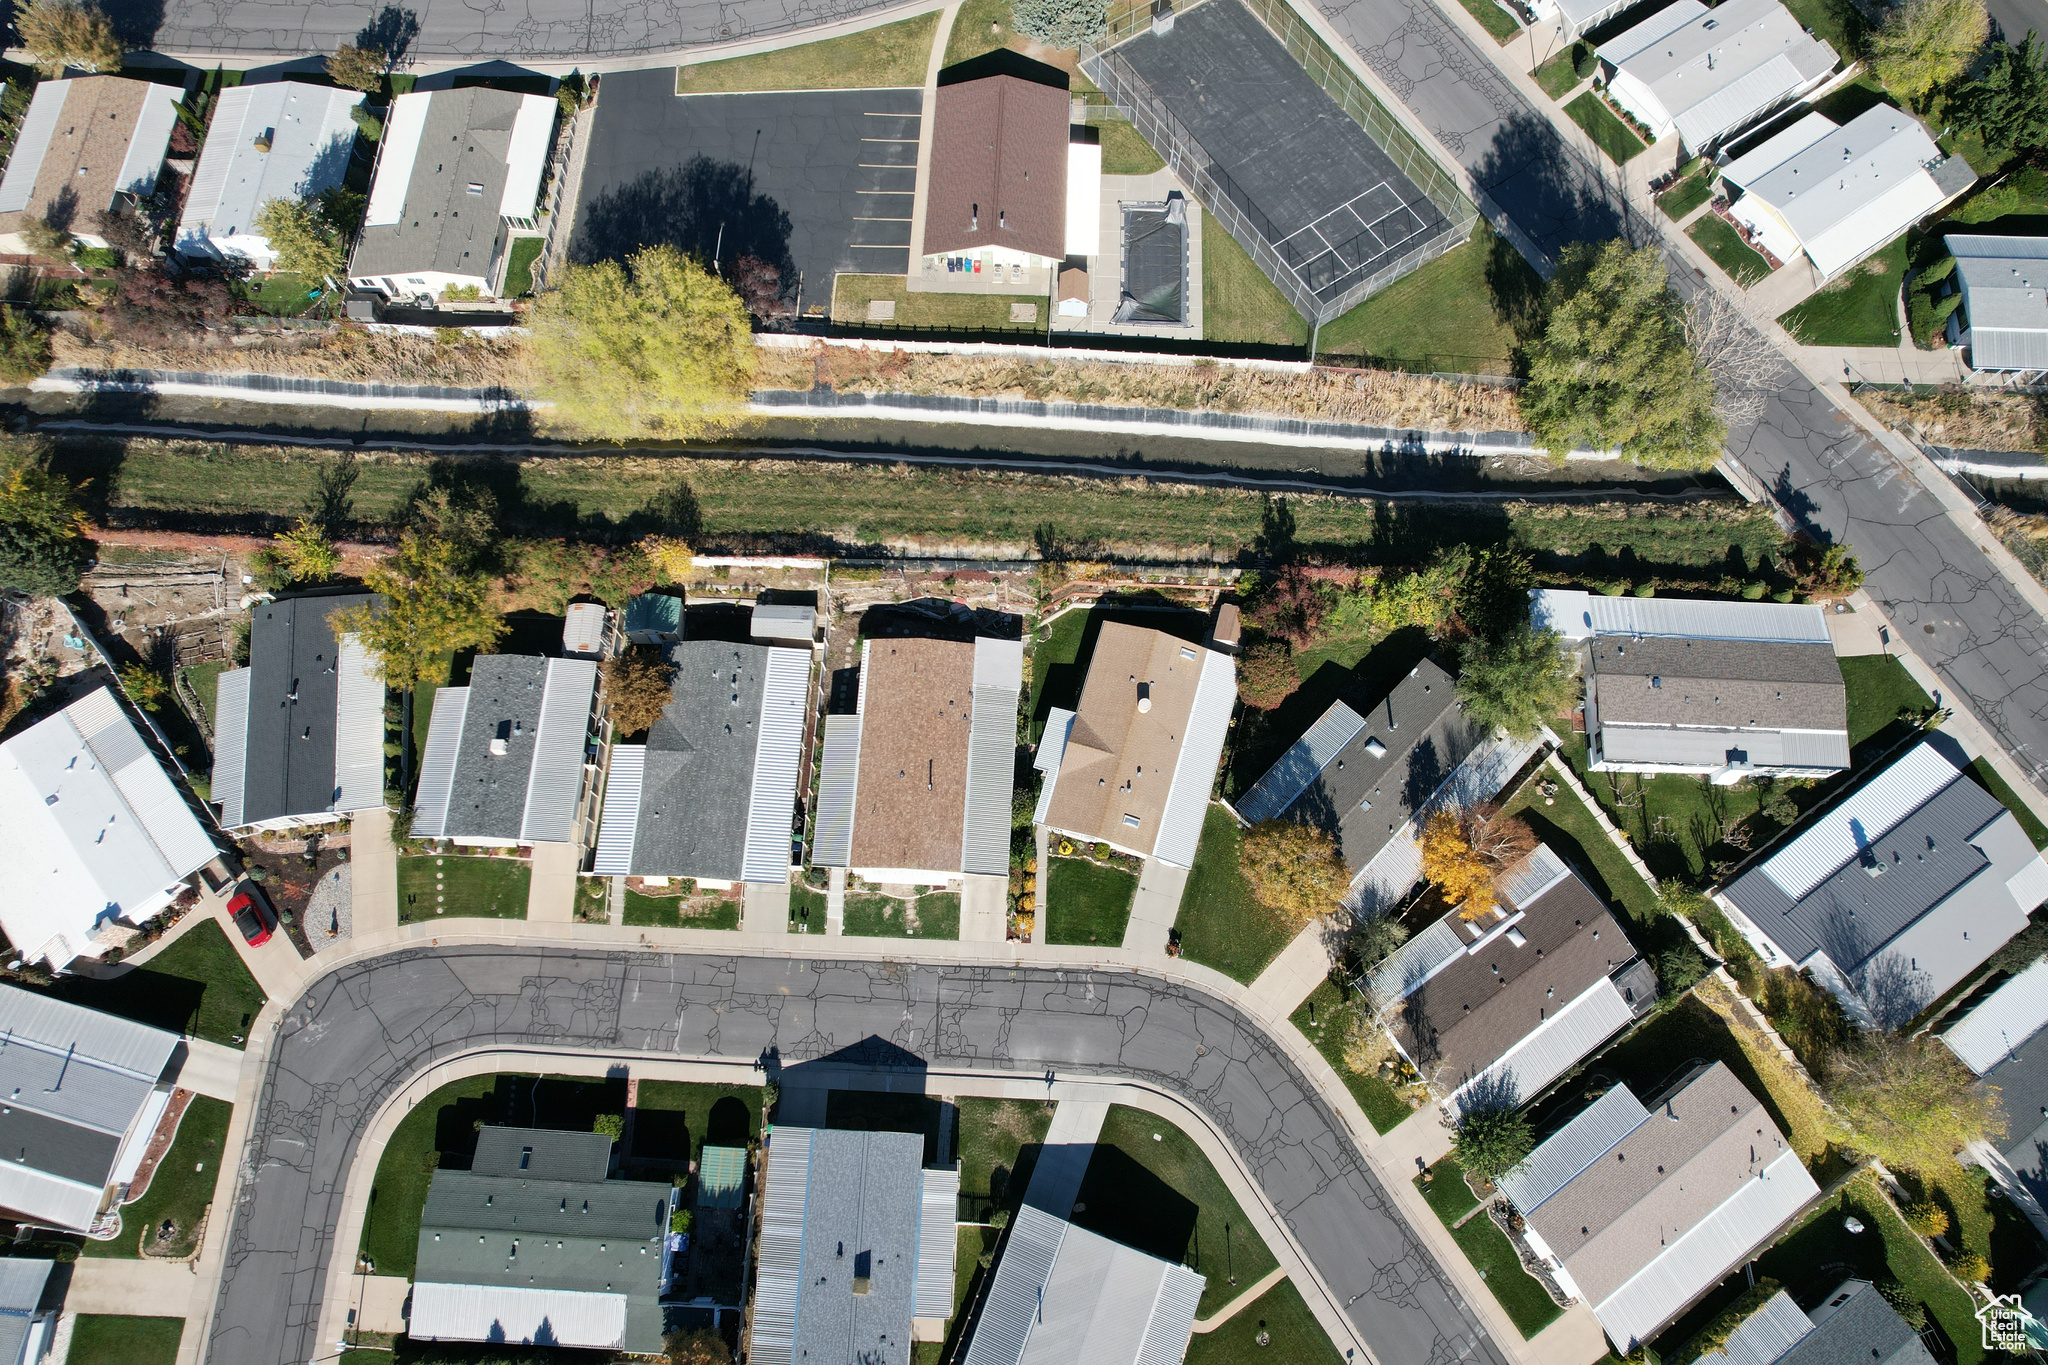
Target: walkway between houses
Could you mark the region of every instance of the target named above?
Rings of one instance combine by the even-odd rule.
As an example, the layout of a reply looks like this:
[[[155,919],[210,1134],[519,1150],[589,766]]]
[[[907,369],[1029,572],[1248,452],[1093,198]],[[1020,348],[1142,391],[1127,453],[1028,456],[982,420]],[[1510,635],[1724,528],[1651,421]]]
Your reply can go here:
[[[1319,920],[1303,930],[1260,974],[1248,987],[1252,997],[1273,1019],[1286,1020],[1329,974],[1332,963]]]
[[[184,1058],[175,1076],[175,1084],[180,1088],[233,1103],[245,1054],[242,1050],[188,1036],[183,1040]]]
[[[531,923],[574,923],[575,901],[582,850],[580,846],[568,843],[539,843],[533,847],[526,919]]]
[[[1108,1102],[1065,1098],[1057,1104],[1023,1201],[1062,1219],[1070,1216],[1109,1107]]]
[[[980,875],[969,874],[963,877],[961,917],[959,936],[961,942],[1002,943],[1007,938],[1008,880],[1006,876]]]

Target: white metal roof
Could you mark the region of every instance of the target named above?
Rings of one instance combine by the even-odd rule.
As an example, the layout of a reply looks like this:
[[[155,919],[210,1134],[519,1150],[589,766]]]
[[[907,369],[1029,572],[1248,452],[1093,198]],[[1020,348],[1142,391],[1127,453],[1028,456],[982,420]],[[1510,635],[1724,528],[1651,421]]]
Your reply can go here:
[[[592,870],[595,875],[626,875],[630,873],[644,779],[647,745],[615,744],[612,749],[604,793],[602,815]]]
[[[0,1163],[0,1207],[39,1225],[83,1231],[88,1229],[96,1216],[105,1191],[103,1186],[95,1186],[53,1175],[30,1166],[8,1161]]]
[[[248,667],[225,671],[218,675],[214,714],[215,725],[210,797],[221,809],[221,824],[230,830],[240,826],[244,819],[243,785],[246,757],[249,688],[252,674]]]
[[[586,659],[550,659],[548,665],[520,835],[522,841],[566,842],[571,838],[582,781],[588,727],[597,674],[596,662]]]
[[[602,653],[608,611],[601,603],[572,603],[564,611],[563,648],[565,653],[586,656],[596,656]]]
[[[1001,875],[1007,872],[1018,711],[1021,690],[1022,642],[983,637],[975,642],[968,762],[963,812],[961,867],[966,874]]]
[[[2048,959],[2041,959],[1997,988],[1942,1034],[1943,1041],[1973,1073],[1981,1076],[2009,1058],[2014,1051],[2048,1023]]]
[[[1099,143],[1070,142],[1068,149],[1067,185],[1065,209],[1065,255],[1070,256],[1093,256],[1100,252],[1102,151]]]
[[[61,117],[72,83],[67,80],[45,80],[36,86],[28,109],[17,132],[14,148],[0,182],[0,212],[19,212],[25,210],[31,201],[42,163]]]
[[[800,604],[764,604],[756,602],[750,612],[750,635],[757,639],[777,639],[810,643],[816,638],[816,607]]]
[[[155,912],[178,881],[214,859],[217,850],[203,826],[108,691],[98,689],[0,745],[0,847],[12,875],[9,895],[0,899],[0,924],[17,951],[32,961],[46,956],[59,968],[87,950],[92,934],[108,919]]]
[[[410,834],[416,838],[443,838],[467,707],[469,690],[465,687],[442,687],[435,692],[426,743],[421,756],[421,768],[415,795],[415,815]]]
[[[1768,878],[1796,902],[1870,844],[1959,777],[1959,770],[1935,745],[1922,741],[1772,855],[1760,867]]]
[[[359,91],[280,81],[231,87],[220,92],[212,115],[210,131],[196,168],[179,231],[179,245],[189,247],[204,242],[268,265],[273,257],[267,240],[253,226],[260,209],[273,198],[298,202],[343,183],[357,133],[350,111],[365,98]],[[268,138],[268,151],[255,145],[259,136]]]
[[[1153,850],[1154,857],[1170,866],[1192,868],[1236,699],[1234,658],[1216,650],[1204,650],[1203,666],[1181,744]]]
[[[397,96],[391,105],[381,140],[381,150],[365,213],[364,226],[390,226],[398,224],[403,217],[405,201],[433,93],[415,91]]]
[[[1253,825],[1282,814],[1365,727],[1367,722],[1357,711],[1341,700],[1332,703],[1319,719],[1269,768],[1237,802],[1238,813],[1245,822]]]
[[[1625,1084],[1616,1084],[1585,1110],[1535,1148],[1523,1162],[1500,1179],[1500,1187],[1520,1212],[1527,1216],[1649,1118],[1648,1112]]]
[[[625,1343],[627,1300],[626,1294],[426,1282],[413,1286],[407,1332],[413,1339],[555,1345],[589,1349],[622,1349]]]
[[[1792,1346],[1813,1330],[1814,1325],[1786,1292],[1779,1290],[1732,1332],[1721,1351],[1704,1353],[1700,1359],[1710,1365],[1775,1365]]]
[[[119,190],[142,197],[153,194],[172,131],[177,122],[176,107],[183,93],[177,88],[152,84],[137,117],[136,124],[127,146],[117,184]]]
[[[818,789],[815,801],[811,862],[817,866],[846,868],[850,863],[854,811],[863,718],[857,715],[829,715],[824,718]]]
[[[1964,295],[1972,369],[2048,369],[2048,237],[1950,234],[1944,242],[1956,261],[1956,273]]]
[[[1798,92],[1837,63],[1836,53],[1826,42],[1811,36],[1779,0],[1727,0],[1710,11],[1697,0],[1679,0],[1599,47],[1599,55],[1648,94],[1677,127],[1689,149],[1700,149]]]
[[[1597,635],[1622,635],[1667,638],[1750,640],[1763,642],[1831,644],[1825,612],[1817,605],[1764,603],[1735,600],[1696,600],[1602,595],[1573,590],[1539,589],[1531,591],[1531,618],[1537,629],[1555,629],[1569,641]]]
[[[1459,1085],[1449,1098],[1450,1105],[1462,1112],[1465,1103],[1475,1095],[1486,1096],[1490,1106],[1511,1095],[1516,1106],[1538,1095],[1557,1078],[1630,1023],[1634,1013],[1611,977],[1603,977],[1565,1006],[1548,1017],[1491,1066]]]
[[[777,648],[768,652],[744,847],[743,872],[745,880],[780,884],[787,880],[792,853],[791,834],[804,733],[809,711],[810,651]]]
[[[958,1204],[960,1178],[958,1166],[948,1168],[923,1170],[913,1317],[944,1320],[953,1316],[955,1307]]]
[[[1042,783],[1033,818],[1034,824],[1044,824],[1048,818],[1066,743],[1077,714],[1067,708],[1049,708],[1046,723],[1034,756],[1034,769],[1047,775]]]
[[[342,633],[337,639],[337,724],[335,740],[335,812],[346,813],[383,808],[385,787],[385,689],[379,664],[356,636]]]
[[[0,1046],[22,1044],[90,1060],[96,1067],[156,1083],[180,1041],[179,1035],[11,985],[0,985]]]
[[[550,150],[558,105],[555,99],[545,96],[528,95],[522,98],[511,132],[507,153],[507,176],[499,210],[502,217],[531,219],[537,209],[541,179]]]

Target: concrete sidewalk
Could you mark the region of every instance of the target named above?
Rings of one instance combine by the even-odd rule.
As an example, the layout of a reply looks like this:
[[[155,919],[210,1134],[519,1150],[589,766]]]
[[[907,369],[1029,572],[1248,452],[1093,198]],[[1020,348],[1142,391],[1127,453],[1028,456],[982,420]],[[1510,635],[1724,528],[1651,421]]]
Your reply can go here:
[[[1329,975],[1332,966],[1329,951],[1325,945],[1323,924],[1318,922],[1303,930],[1260,974],[1250,985],[1249,992],[1275,1017],[1289,1018],[1301,1004]]]
[[[352,932],[358,936],[379,931],[397,930],[399,923],[396,881],[397,851],[391,840],[392,820],[390,811],[381,809],[360,813],[353,818],[350,856],[353,867],[350,886],[351,896]]]
[[[1164,956],[1171,931],[1175,923],[1190,870],[1167,865],[1156,857],[1145,859],[1122,944],[1125,950]]]
[[[1075,1099],[1058,1101],[1023,1201],[1063,1219],[1070,1216],[1109,1106],[1107,1102]]]
[[[186,1054],[174,1080],[178,1087],[232,1103],[235,1098],[245,1054],[242,1050],[188,1036],[182,1043]]]
[[[575,923],[575,902],[582,851],[580,846],[564,843],[541,843],[534,846],[530,866],[529,897],[526,918],[529,922],[566,924]]]

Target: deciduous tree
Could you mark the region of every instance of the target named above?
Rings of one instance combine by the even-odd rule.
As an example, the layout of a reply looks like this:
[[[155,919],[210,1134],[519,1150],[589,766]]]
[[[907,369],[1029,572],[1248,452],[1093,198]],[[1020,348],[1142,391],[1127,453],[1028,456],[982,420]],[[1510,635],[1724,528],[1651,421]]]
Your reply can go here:
[[[1525,623],[1496,640],[1473,640],[1462,649],[1459,694],[1469,716],[1483,726],[1498,726],[1517,738],[1527,738],[1575,702],[1578,688],[1570,661],[1561,648],[1557,631],[1538,630]]]
[[[271,545],[262,551],[264,570],[277,581],[278,588],[290,585],[320,583],[332,579],[340,569],[340,555],[323,530],[303,515],[291,530],[276,535]]]
[[[1503,1106],[1494,1108],[1472,1108],[1465,1110],[1453,1133],[1452,1152],[1466,1172],[1489,1183],[1496,1182],[1528,1156],[1533,1147],[1533,1134],[1527,1121],[1511,1108]]]
[[[1917,104],[1931,93],[1963,75],[1989,36],[1990,22],[1983,0],[1907,0],[1889,13],[1884,21],[1869,37],[1867,54],[1874,73],[1895,95]]]
[[[1616,240],[1597,247],[1582,243],[1568,247],[1548,292],[1549,316],[1543,333],[1529,348],[1529,378],[1519,397],[1522,414],[1540,443],[1557,459],[1581,444],[1598,450],[1617,446],[1625,458],[1646,465],[1696,469],[1709,467],[1718,459],[1726,428],[1715,410],[1714,380],[1687,340],[1681,305],[1670,286],[1663,257],[1654,247],[1635,250]]]
[[[60,596],[76,590],[90,553],[85,521],[72,486],[21,452],[0,456],[0,586],[39,596]]]
[[[1518,816],[1503,814],[1497,804],[1488,802],[1467,808],[1459,815],[1462,831],[1474,855],[1497,872],[1510,868],[1534,851],[1539,841],[1527,821]]]
[[[30,0],[15,12],[14,24],[23,44],[47,77],[61,77],[68,67],[93,72],[117,70],[127,49],[104,12],[95,5],[78,0]]]
[[[326,60],[327,73],[340,86],[369,93],[379,90],[388,68],[387,54],[374,47],[342,43]]]
[[[2048,64],[2038,35],[2030,30],[2020,47],[1997,44],[1987,68],[1958,92],[1954,107],[1955,120],[1962,127],[1977,132],[1987,145],[2002,149],[2033,148],[2048,143]]]
[[[657,722],[671,698],[675,667],[662,662],[656,650],[632,649],[606,661],[603,666],[605,715],[620,737],[644,733]]]
[[[1458,811],[1438,810],[1425,821],[1420,842],[1422,877],[1436,886],[1446,901],[1457,907],[1460,918],[1476,921],[1496,906],[1495,869],[1471,844]]]
[[[1269,709],[1278,706],[1301,685],[1287,643],[1278,639],[1260,639],[1247,645],[1238,662],[1237,679],[1240,696],[1246,705],[1258,709]]]
[[[1305,926],[1319,916],[1338,910],[1350,876],[1331,836],[1310,825],[1283,819],[1270,819],[1254,825],[1242,834],[1239,844],[1239,871],[1256,900],[1291,926]]]
[[[48,333],[31,315],[10,306],[0,305],[0,382],[23,383],[40,376],[49,367],[50,353]]]
[[[32,253],[54,261],[62,261],[67,258],[75,239],[69,231],[43,215],[33,215],[24,218],[17,229],[17,234]]]
[[[668,1365],[730,1365],[732,1356],[723,1339],[711,1329],[701,1329],[693,1332],[675,1334],[667,1338],[664,1350]]]
[[[118,332],[151,343],[179,346],[191,344],[210,324],[226,318],[231,302],[226,284],[214,279],[173,278],[156,265],[126,268],[117,275],[118,287],[105,312]]]
[[[1877,1158],[1893,1169],[1933,1171],[1954,1160],[1955,1154],[1974,1140],[2002,1136],[2007,1125],[1995,1093],[1977,1085],[1973,1076],[1947,1048],[1927,1035],[1911,1037],[1876,1029],[1859,1032],[1832,1055],[1822,1085],[1844,1130],[1836,1135],[1852,1149]]]
[[[276,270],[301,274],[317,280],[342,272],[344,265],[344,243],[324,212],[313,203],[285,198],[271,198],[256,213],[252,226],[265,238],[276,255]]]
[[[642,249],[622,265],[614,260],[568,268],[559,287],[542,296],[534,309],[533,344],[560,422],[588,434],[646,433],[674,437],[698,434],[730,419],[744,402],[755,367],[754,347],[745,309],[732,288],[671,246]]]
[[[334,617],[335,632],[354,633],[379,663],[387,686],[408,691],[422,681],[438,681],[444,672],[443,656],[457,651],[489,647],[507,628],[491,602],[489,577],[479,567],[481,549],[472,538],[446,531],[451,519],[430,515],[420,516],[402,532],[397,551],[371,567],[364,579],[370,591],[384,596],[383,604],[348,608]]]

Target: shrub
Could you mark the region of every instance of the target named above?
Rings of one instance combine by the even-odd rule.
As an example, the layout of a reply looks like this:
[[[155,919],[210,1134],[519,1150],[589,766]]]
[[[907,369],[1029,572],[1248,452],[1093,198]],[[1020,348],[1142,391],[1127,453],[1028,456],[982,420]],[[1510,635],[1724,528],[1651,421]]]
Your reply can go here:
[[[1767,590],[1767,585],[1763,582],[1754,580],[1744,584],[1740,595],[1744,600],[1753,601],[1758,601],[1763,598]]]
[[[1078,49],[1083,42],[1091,42],[1101,34],[1107,19],[1107,0],[1014,0],[1012,7],[1013,24],[1019,33],[1052,47],[1064,49]]]
[[[1948,1263],[1949,1270],[1958,1278],[1967,1283],[1981,1283],[1989,1279],[1991,1267],[1983,1256],[1975,1252],[1963,1251],[1951,1258]]]
[[[1904,1211],[1905,1220],[1911,1229],[1922,1236],[1935,1237],[1944,1234],[1950,1226],[1949,1216],[1939,1204],[1926,1200],[1910,1204]]]
[[[1283,819],[1271,819],[1255,825],[1241,836],[1239,854],[1241,876],[1257,901],[1289,924],[1299,926],[1337,908],[1349,881],[1348,871],[1330,835],[1312,826]]]
[[[1874,1286],[1880,1294],[1915,1332],[1926,1330],[1928,1318],[1926,1307],[1899,1280],[1889,1277],[1877,1279]]]
[[[1249,645],[1240,656],[1237,676],[1239,695],[1247,706],[1262,710],[1270,710],[1280,705],[1301,683],[1291,658],[1291,650],[1284,640],[1262,639]]]
[[[1452,1138],[1452,1152],[1467,1172],[1492,1184],[1528,1156],[1533,1147],[1533,1135],[1527,1120],[1512,1109],[1468,1109],[1458,1122]]]
[[[327,73],[339,86],[369,93],[378,90],[389,63],[385,54],[374,46],[360,46],[343,43],[325,61]]]
[[[693,568],[693,550],[689,544],[678,538],[663,536],[649,536],[640,543],[641,551],[655,575],[657,583],[676,584],[687,580]]]
[[[1659,955],[1658,960],[1660,984],[1667,995],[1678,995],[1689,989],[1707,973],[1706,961],[1695,947],[1688,943],[1675,946]]]
[[[595,1115],[592,1122],[592,1132],[606,1136],[617,1142],[623,1131],[623,1115],[607,1113]]]
[[[137,705],[151,712],[159,710],[169,693],[168,685],[160,673],[140,663],[131,662],[123,665],[119,676],[123,688]]]

